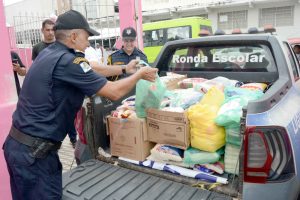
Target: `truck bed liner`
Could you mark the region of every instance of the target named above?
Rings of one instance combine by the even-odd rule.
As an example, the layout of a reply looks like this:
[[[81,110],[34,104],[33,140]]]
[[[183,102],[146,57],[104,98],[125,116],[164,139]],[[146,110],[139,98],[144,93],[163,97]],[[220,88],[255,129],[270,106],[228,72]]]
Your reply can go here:
[[[231,199],[231,197],[186,185],[144,173],[114,165],[101,161],[93,159],[85,162],[70,171],[63,174],[63,200],[100,200],[104,199],[117,200],[121,199],[128,200],[140,199],[141,200],[150,200],[159,199],[163,200],[172,199],[185,200],[208,199]]]

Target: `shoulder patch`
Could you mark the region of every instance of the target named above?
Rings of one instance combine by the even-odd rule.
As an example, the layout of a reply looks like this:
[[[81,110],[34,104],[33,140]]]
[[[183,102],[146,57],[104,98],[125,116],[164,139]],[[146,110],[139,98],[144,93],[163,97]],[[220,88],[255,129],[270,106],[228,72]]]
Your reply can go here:
[[[89,63],[88,60],[82,57],[76,57],[73,61],[74,64],[79,64],[83,62],[87,63],[88,64]]]
[[[80,66],[82,69],[84,73],[86,73],[92,69],[90,65],[86,62],[82,62],[80,65]]]

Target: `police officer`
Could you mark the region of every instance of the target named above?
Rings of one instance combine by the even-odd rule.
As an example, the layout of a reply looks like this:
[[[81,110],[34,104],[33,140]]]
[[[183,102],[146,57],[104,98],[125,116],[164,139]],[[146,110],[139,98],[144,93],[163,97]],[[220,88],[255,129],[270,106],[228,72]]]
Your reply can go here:
[[[85,54],[76,54],[76,50],[83,52],[89,45],[88,37],[99,33],[90,28],[85,18],[77,11],[71,10],[59,16],[54,27],[55,31],[56,42],[41,52],[29,70],[25,79],[13,117],[12,126],[3,147],[10,178],[12,196],[14,200],[20,199],[27,200],[39,199],[56,200],[61,199],[62,195],[62,166],[59,160],[57,151],[74,121],[75,114],[81,106],[83,101],[84,96],[100,95],[113,100],[120,98],[133,88],[139,79],[154,81],[157,70],[148,67],[142,68],[137,71],[134,69],[135,65],[129,65],[119,68],[118,74],[136,72],[129,77],[119,81],[113,82],[107,81],[107,79],[93,71],[85,58],[80,56]]]
[[[148,63],[148,61],[146,55],[140,50],[136,48],[136,37],[137,35],[135,29],[131,27],[128,27],[123,30],[122,35],[122,44],[123,44],[121,49],[115,52],[108,57],[108,65],[124,65],[128,64],[131,60],[135,59],[138,57],[142,60]],[[115,76],[108,79],[112,80],[116,80],[125,76]]]

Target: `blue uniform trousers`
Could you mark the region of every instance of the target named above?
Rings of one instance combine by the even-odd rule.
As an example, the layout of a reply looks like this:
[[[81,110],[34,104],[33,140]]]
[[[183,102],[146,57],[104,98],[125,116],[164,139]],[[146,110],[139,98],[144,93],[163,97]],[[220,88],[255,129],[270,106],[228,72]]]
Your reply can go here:
[[[7,166],[10,176],[11,191],[13,200],[57,200],[61,199],[62,195],[62,166],[60,161],[58,155],[57,151],[52,151],[48,154],[46,158],[42,159],[34,158],[29,155],[30,151],[30,147],[20,143],[12,138],[11,136],[8,136],[3,146],[5,159],[6,159]]]

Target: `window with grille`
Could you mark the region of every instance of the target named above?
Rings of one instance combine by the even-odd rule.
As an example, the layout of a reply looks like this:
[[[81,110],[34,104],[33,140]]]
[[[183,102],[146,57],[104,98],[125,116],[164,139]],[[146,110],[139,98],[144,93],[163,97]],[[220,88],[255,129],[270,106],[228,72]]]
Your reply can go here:
[[[294,25],[294,7],[292,6],[286,6],[284,7],[280,7],[266,8],[260,9],[259,26],[262,27],[265,25],[269,25],[270,24],[276,27],[279,26],[290,26]]]
[[[248,28],[247,13],[248,15],[247,10],[243,10],[241,11],[226,12],[220,13],[218,15],[218,28],[224,30],[238,28]]]

